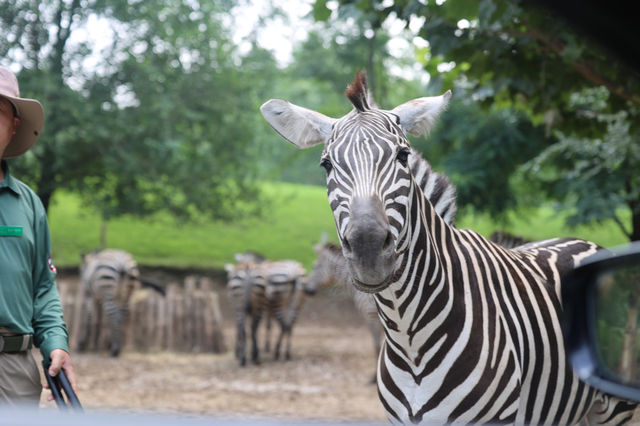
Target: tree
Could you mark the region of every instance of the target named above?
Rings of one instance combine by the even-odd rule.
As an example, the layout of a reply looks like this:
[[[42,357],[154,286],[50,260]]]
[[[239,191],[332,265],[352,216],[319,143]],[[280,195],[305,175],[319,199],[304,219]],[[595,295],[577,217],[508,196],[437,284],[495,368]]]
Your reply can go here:
[[[19,2],[0,0],[0,24],[4,30],[4,35],[0,40],[0,57],[5,58],[6,66],[11,62],[20,63],[22,70],[19,74],[21,92],[25,95],[39,99],[45,107],[46,118],[44,131],[38,143],[27,157],[16,161],[16,167],[22,176],[34,186],[46,209],[53,194],[59,183],[68,179],[71,168],[66,166],[68,155],[74,155],[73,149],[65,153],[65,146],[74,143],[74,136],[78,131],[83,120],[83,103],[81,97],[71,89],[65,81],[71,72],[71,63],[77,60],[79,55],[86,51],[84,46],[80,46],[74,51],[69,50],[69,40],[74,29],[85,22],[90,12],[99,8],[98,1],[81,2],[76,0],[66,2],[44,3],[37,0],[27,0]]]
[[[308,32],[306,40],[294,48],[292,63],[281,73],[287,78],[272,88],[265,100],[274,95],[334,117],[341,117],[353,107],[344,95],[347,85],[352,81],[357,70],[366,69],[368,82],[376,102],[383,108],[391,108],[423,92],[425,88],[419,80],[391,74],[390,69],[397,63],[410,60],[410,58],[392,56],[388,46],[390,36],[384,27],[370,25],[357,8],[351,8],[338,18],[326,17]],[[283,180],[313,184],[325,184],[325,174],[318,165],[319,147],[308,150],[300,150],[278,143],[271,143],[271,158],[279,159],[275,176]],[[271,131],[272,138],[277,136]]]
[[[30,175],[45,205],[57,188],[68,188],[80,193],[87,203],[97,207],[105,220],[123,214],[149,215],[164,208],[179,218],[193,219],[203,214],[220,219],[228,219],[255,212],[260,207],[252,169],[238,166],[252,161],[250,147],[254,139],[253,126],[257,110],[252,82],[257,71],[245,72],[238,66],[240,59],[221,20],[232,6],[231,2],[185,2],[166,0],[140,3],[123,0],[108,2],[95,1],[79,4],[60,2],[53,7],[27,2],[6,6],[1,2],[3,22],[26,22],[11,27],[9,40],[1,48],[18,58],[20,52],[33,59],[24,64],[20,77],[24,82],[24,91],[44,99],[47,116],[45,131],[32,156],[21,161],[24,166],[38,165]],[[102,52],[103,59],[96,69],[77,76],[78,65],[72,59],[88,52],[81,46],[74,50],[62,41],[90,15],[104,17],[114,29],[112,44]],[[24,43],[29,31],[36,32],[42,41],[39,45]],[[56,54],[47,56],[49,44],[61,48]],[[56,21],[56,6],[62,10],[63,18]],[[72,75],[76,79],[75,90],[69,86]]]
[[[606,218],[616,218],[621,207],[631,211],[631,225],[623,225],[630,239],[640,239],[640,193],[629,188],[637,185],[633,166],[639,162],[636,150],[623,148],[630,143],[623,142],[619,132],[624,128],[629,142],[636,140],[640,102],[640,82],[635,73],[580,33],[571,29],[548,10],[536,8],[524,1],[489,0],[480,2],[469,0],[438,2],[424,2],[416,0],[397,1],[390,5],[372,0],[340,0],[340,7],[357,7],[376,16],[375,22],[383,21],[392,15],[406,22],[416,16],[426,18],[419,34],[430,43],[423,53],[424,66],[435,79],[452,88],[455,82],[486,108],[507,107],[525,111],[535,124],[542,124],[567,147],[567,139],[600,142],[606,150],[587,150],[551,148],[534,162],[536,173],[529,174],[544,192],[576,208],[572,223],[583,223]],[[631,155],[627,163],[615,168],[619,176],[613,184],[605,173],[576,174],[573,165],[584,164],[585,156],[590,156],[586,163],[597,164],[605,159],[601,156],[607,149]],[[602,88],[607,92],[606,101],[598,107],[599,120],[591,114],[584,114],[585,108],[575,108],[575,98],[586,90]],[[562,187],[556,183],[561,176],[573,179],[574,185]],[[579,195],[588,193],[590,201],[587,210]],[[599,201],[600,207],[597,215],[592,214],[592,207]],[[449,72],[437,72],[446,62]],[[564,161],[558,162],[552,151],[561,156]],[[317,0],[316,7],[324,5],[324,0]],[[619,123],[613,129],[611,119]]]
[[[506,212],[517,207],[520,187],[517,171],[520,166],[530,161],[543,149],[551,145],[556,140],[547,136],[542,126],[534,126],[524,112],[517,112],[507,109],[493,108],[483,111],[477,103],[457,97],[447,112],[441,116],[440,122],[430,137],[413,140],[412,145],[424,154],[434,167],[443,169],[455,184],[457,189],[457,204],[463,208],[488,213],[493,219],[507,221]]]

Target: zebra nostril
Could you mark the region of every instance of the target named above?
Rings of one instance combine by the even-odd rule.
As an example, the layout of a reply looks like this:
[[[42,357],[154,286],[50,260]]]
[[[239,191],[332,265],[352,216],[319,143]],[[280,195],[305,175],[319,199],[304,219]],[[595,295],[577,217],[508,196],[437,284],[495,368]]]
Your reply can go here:
[[[388,231],[387,236],[383,244],[383,250],[385,250],[392,246],[393,242],[393,236],[391,232],[389,232]]]

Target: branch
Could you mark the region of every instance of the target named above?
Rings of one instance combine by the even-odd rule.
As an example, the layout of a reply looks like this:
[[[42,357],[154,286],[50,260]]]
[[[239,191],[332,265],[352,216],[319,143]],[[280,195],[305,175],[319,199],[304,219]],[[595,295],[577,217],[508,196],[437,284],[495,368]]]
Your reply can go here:
[[[53,64],[54,70],[57,70],[62,79],[62,59],[65,47],[72,31],[71,31],[74,19],[80,7],[80,0],[74,0],[67,11],[65,9],[65,5],[63,1],[58,2],[58,9],[56,12],[54,21],[58,29],[57,34],[57,38],[54,44],[54,59]],[[68,16],[67,26],[63,26],[63,17],[66,11]]]
[[[576,60],[570,63],[571,67],[588,80],[599,85],[604,86],[613,94],[620,98],[631,102],[640,107],[640,95],[627,92],[624,87],[617,84],[609,80],[598,72],[588,63],[584,61]],[[538,30],[529,25],[524,19],[523,24],[527,30],[527,34],[542,43],[555,53],[562,55],[565,48],[564,44],[555,40]]]
[[[631,232],[627,231],[625,226],[620,219],[616,213],[614,213],[612,217],[614,221],[618,226],[624,235],[630,240],[632,236]]]

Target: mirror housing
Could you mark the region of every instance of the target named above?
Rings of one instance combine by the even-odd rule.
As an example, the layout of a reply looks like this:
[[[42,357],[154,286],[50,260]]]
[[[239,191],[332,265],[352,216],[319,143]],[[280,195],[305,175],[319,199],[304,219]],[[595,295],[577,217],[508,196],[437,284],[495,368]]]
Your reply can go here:
[[[640,402],[640,378],[633,382],[625,379],[604,362],[604,358],[609,358],[624,349],[605,345],[600,340],[608,332],[603,314],[611,307],[619,309],[618,305],[607,305],[600,297],[616,291],[616,286],[624,286],[640,293],[640,280],[625,279],[621,282],[621,276],[631,277],[640,276],[640,241],[629,245],[600,251],[586,259],[581,265],[563,278],[562,287],[563,313],[563,331],[568,358],[580,379],[602,391],[626,400]],[[638,360],[640,344],[640,326],[634,331],[638,337],[638,344],[633,345],[631,356]],[[638,304],[636,300],[631,301],[630,309],[634,309]],[[622,272],[631,270],[632,274]]]

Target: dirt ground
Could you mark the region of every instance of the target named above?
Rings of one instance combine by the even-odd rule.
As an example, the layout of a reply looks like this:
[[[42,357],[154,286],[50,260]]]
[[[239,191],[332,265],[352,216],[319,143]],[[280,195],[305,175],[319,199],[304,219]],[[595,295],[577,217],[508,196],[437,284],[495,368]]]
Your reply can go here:
[[[375,371],[376,361],[371,337],[348,295],[338,289],[327,289],[307,299],[293,333],[292,361],[274,361],[271,354],[263,352],[261,365],[249,365],[241,369],[234,358],[232,350],[235,340],[235,329],[223,282],[216,285],[224,318],[225,341],[229,349],[225,354],[139,353],[124,351],[119,358],[112,358],[105,354],[72,354],[79,390],[78,395],[86,411],[109,411],[143,413],[165,413],[245,419],[261,418],[291,420],[349,421],[387,424],[386,418],[378,398],[375,385],[369,383]],[[64,285],[66,280],[78,280],[74,275],[58,276],[59,285]],[[54,407],[54,403],[47,401],[44,392],[40,407]],[[273,326],[272,336],[278,327]]]

